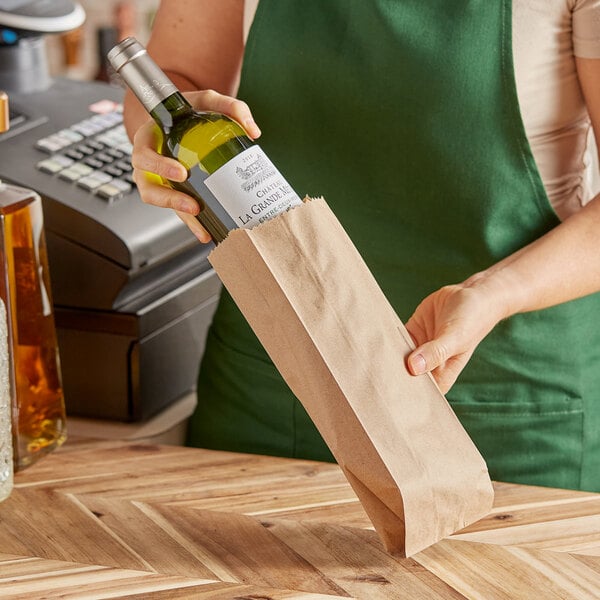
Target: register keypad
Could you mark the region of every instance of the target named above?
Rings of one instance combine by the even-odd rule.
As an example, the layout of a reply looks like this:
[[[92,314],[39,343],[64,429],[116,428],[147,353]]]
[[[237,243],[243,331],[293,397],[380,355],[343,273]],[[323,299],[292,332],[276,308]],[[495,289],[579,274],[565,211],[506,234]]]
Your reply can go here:
[[[42,172],[58,177],[106,200],[112,201],[129,193],[134,187],[130,160],[132,147],[123,126],[122,107],[114,111],[91,117],[37,141],[35,147],[49,156],[37,163],[36,167]]]

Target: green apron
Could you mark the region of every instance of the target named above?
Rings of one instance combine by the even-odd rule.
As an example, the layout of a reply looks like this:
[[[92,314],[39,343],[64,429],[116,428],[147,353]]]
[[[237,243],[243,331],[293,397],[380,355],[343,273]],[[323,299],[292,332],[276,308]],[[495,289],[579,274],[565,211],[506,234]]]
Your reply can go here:
[[[299,194],[323,195],[345,227],[400,317],[405,321],[426,295],[446,284],[458,282],[500,260],[560,223],[549,203],[526,138],[518,106],[512,61],[510,0],[261,0],[248,40],[239,96],[247,101],[265,133],[260,143]],[[599,295],[595,295],[545,310],[506,319],[482,342],[447,398],[487,461],[493,479],[600,491],[600,364]],[[228,295],[224,292],[211,329],[199,378],[199,407],[190,424],[189,443],[206,447],[328,460],[332,457],[296,398],[289,391]]]

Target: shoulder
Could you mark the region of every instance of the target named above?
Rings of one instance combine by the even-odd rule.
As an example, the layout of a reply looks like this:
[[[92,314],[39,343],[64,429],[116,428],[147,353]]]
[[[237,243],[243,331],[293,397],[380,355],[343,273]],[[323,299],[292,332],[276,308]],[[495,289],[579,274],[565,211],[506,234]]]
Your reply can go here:
[[[568,4],[570,8],[573,12],[586,11],[596,11],[600,10],[600,0],[568,0]]]
[[[579,57],[584,58],[600,58],[600,0],[569,0],[572,14],[572,33],[574,54]]]
[[[600,0],[513,0],[513,27],[525,33],[539,32],[550,44],[552,38],[558,36],[562,48],[568,42],[572,52],[575,56],[589,58],[600,58]]]

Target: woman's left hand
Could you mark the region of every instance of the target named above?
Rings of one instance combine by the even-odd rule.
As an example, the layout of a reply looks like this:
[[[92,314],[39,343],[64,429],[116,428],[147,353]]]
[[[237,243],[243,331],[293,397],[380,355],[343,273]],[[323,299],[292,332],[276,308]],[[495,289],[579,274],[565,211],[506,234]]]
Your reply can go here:
[[[506,314],[498,296],[485,285],[475,285],[470,280],[461,284],[446,286],[431,294],[422,301],[405,325],[418,347],[408,357],[408,369],[414,375],[430,372],[444,395],[454,383],[479,343]]]

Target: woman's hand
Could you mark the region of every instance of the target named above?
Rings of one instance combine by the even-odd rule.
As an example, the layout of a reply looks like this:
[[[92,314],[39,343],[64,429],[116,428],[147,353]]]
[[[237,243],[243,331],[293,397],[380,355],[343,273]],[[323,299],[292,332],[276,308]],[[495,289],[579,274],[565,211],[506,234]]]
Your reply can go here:
[[[478,275],[461,284],[446,286],[431,294],[422,301],[406,324],[408,330],[418,347],[410,354],[407,361],[409,370],[414,376],[430,371],[442,393],[446,393],[454,383],[479,343],[503,317],[508,316],[506,306],[501,299],[505,296]]]
[[[188,171],[175,159],[163,156],[157,153],[159,132],[153,120],[149,120],[136,131],[133,140],[133,150],[132,154],[133,176],[142,199],[146,203],[161,207],[173,209],[199,240],[204,243],[211,241],[210,235],[195,217],[199,212],[199,206],[195,199],[170,187],[164,180],[183,182],[188,178]],[[260,136],[260,130],[254,121],[249,108],[244,102],[208,89],[207,91],[189,92],[184,95],[192,105],[200,110],[219,112],[228,115],[242,125],[252,140]]]

